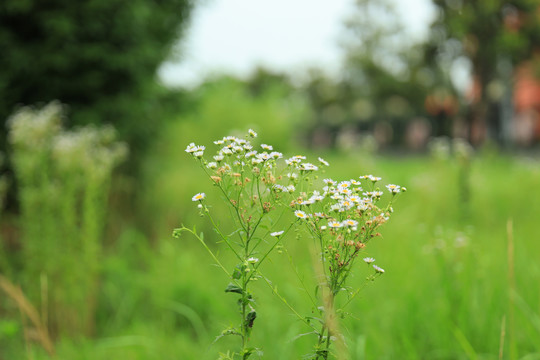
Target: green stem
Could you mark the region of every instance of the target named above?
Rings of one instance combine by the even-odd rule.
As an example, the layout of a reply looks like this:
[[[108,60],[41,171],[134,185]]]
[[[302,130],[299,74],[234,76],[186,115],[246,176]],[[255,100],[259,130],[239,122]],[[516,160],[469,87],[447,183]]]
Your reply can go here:
[[[272,285],[270,281],[264,276],[259,272],[259,273],[266,283],[270,288],[273,294],[287,306],[293,313],[295,315],[303,322],[309,327],[313,329],[319,335],[319,331],[312,325],[302,316],[288,303],[286,299],[282,297]]]
[[[232,276],[215,255],[207,245],[203,239],[192,230],[185,227],[180,228],[181,231],[186,231],[190,233],[198,239],[207,251],[218,265],[225,273],[229,278],[231,278],[239,287],[239,284],[234,280]]]
[[[242,322],[241,326],[242,336],[242,349],[243,359],[246,359],[250,356],[247,352],[247,347],[249,339],[248,336],[246,307],[248,299],[247,296],[247,288],[248,280],[245,271],[242,276],[243,281],[242,282]]]
[[[306,285],[302,278],[298,272],[298,270],[294,264],[292,257],[286,248],[285,247],[283,248],[287,255],[290,264],[294,271],[304,290],[310,299],[315,309],[319,306],[318,305],[314,298],[312,296]]]
[[[213,219],[209,212],[206,212],[206,213],[210,220],[213,226],[216,231],[227,245],[230,249],[236,256],[241,262],[242,258],[234,248],[227,238],[221,231]]]

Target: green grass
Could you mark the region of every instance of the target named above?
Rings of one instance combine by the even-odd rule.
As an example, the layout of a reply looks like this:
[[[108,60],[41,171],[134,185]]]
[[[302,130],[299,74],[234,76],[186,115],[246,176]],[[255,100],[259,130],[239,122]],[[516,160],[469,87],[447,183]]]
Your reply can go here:
[[[540,245],[538,220],[540,216],[540,162],[504,156],[475,156],[472,162],[470,180],[471,197],[469,203],[461,203],[458,183],[459,165],[452,160],[438,161],[425,157],[376,157],[360,154],[316,153],[332,163],[326,175],[336,179],[348,179],[371,173],[384,177],[382,182],[404,185],[409,189],[395,205],[395,216],[382,228],[383,237],[370,243],[365,254],[375,257],[386,273],[364,289],[347,309],[352,315],[340,323],[352,359],[499,359],[501,331],[504,322],[505,330],[503,359],[540,359]],[[219,352],[239,345],[239,339],[225,338],[212,345],[214,339],[224,328],[237,322],[235,298],[223,292],[228,280],[196,240],[186,235],[179,239],[171,239],[172,229],[182,224],[197,227],[228,266],[233,266],[224,247],[220,246],[206,219],[199,216],[190,196],[204,190],[216,216],[226,225],[228,214],[215,190],[183,149],[191,141],[208,144],[208,134],[196,135],[196,124],[172,123],[164,131],[164,140],[148,159],[148,176],[145,180],[145,207],[154,238],[149,241],[132,225],[108,249],[103,261],[96,336],[92,339],[63,339],[57,344],[58,358],[63,359],[216,359]],[[253,344],[264,349],[264,359],[298,359],[311,350],[315,338],[307,336],[292,340],[299,334],[309,331],[260,280],[255,286],[259,312],[253,334]],[[303,315],[311,314],[312,306],[285,254],[275,252],[263,267],[264,274],[278,285],[280,293]],[[285,244],[310,289],[314,287],[312,261],[313,245],[309,239],[288,237]],[[25,358],[24,343],[20,332],[0,342],[0,358]],[[359,263],[350,285],[359,287],[368,273],[366,265]],[[509,258],[507,224],[512,220],[514,256]],[[36,344],[31,351],[36,359],[45,358]],[[509,266],[514,266],[514,278],[510,279]],[[262,143],[267,140],[261,130]],[[2,347],[9,340],[10,346]]]
[[[394,217],[383,229],[383,238],[371,243],[366,252],[387,270],[384,276],[364,289],[348,308],[352,316],[343,321],[342,326],[352,359],[499,359],[501,329],[505,321],[503,359],[534,359],[540,357],[540,311],[538,219],[540,212],[540,164],[507,157],[476,157],[471,166],[471,198],[468,204],[460,203],[458,181],[459,167],[454,161],[438,162],[428,158],[368,158],[362,155],[322,154],[331,164],[328,172],[334,178],[352,178],[365,173],[381,175],[384,181],[405,185],[410,190],[396,203]],[[123,320],[118,333],[143,336],[148,347],[137,350],[127,345],[111,349],[111,354],[123,353],[124,358],[160,358],[215,359],[218,352],[237,345],[238,339],[225,339],[210,345],[221,330],[237,321],[234,299],[223,292],[227,280],[196,241],[186,236],[178,240],[170,240],[170,230],[181,223],[193,225],[204,231],[209,242],[216,239],[204,218],[199,218],[190,197],[195,193],[205,191],[217,214],[227,219],[226,210],[220,204],[219,196],[187,156],[166,159],[159,154],[158,161],[176,163],[160,175],[170,187],[153,191],[153,206],[169,223],[156,230],[161,240],[151,252],[144,272],[135,276],[145,298],[139,305],[141,312]],[[293,341],[294,336],[310,331],[272,293],[262,281],[255,288],[260,310],[253,336],[253,343],[263,348],[266,359],[297,359],[311,350],[313,339],[308,336]],[[280,293],[304,315],[311,314],[311,305],[286,256],[276,252],[264,267],[264,273],[278,285]],[[313,287],[311,254],[314,250],[310,239],[289,239],[284,243],[304,275],[308,288]],[[514,257],[510,260],[515,269],[515,292],[510,287],[507,224],[510,219],[513,223]],[[359,287],[367,274],[366,266],[359,264],[351,285]],[[227,251],[214,243],[227,264]]]

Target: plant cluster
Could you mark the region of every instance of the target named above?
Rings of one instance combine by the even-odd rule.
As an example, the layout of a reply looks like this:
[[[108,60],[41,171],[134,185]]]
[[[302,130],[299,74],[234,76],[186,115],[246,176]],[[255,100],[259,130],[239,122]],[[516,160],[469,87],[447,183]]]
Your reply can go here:
[[[303,335],[316,334],[315,352],[307,356],[314,359],[328,359],[332,342],[340,337],[334,315],[338,312],[345,315],[343,308],[355,297],[359,290],[354,291],[347,286],[347,280],[352,272],[357,258],[365,253],[365,249],[370,240],[381,235],[378,230],[389,218],[393,211],[392,202],[405,188],[398,185],[390,184],[386,186],[387,194],[377,187],[380,178],[372,175],[361,176],[357,179],[338,181],[328,178],[320,181],[318,173],[330,165],[321,157],[315,165],[299,154],[286,159],[270,145],[262,144],[256,148],[249,140],[258,136],[251,128],[245,139],[229,136],[214,142],[219,148],[211,158],[205,158],[206,147],[191,143],[185,149],[200,165],[214,185],[218,187],[230,209],[236,228],[229,234],[224,233],[221,223],[214,219],[205,193],[198,193],[191,198],[197,204],[202,216],[208,217],[221,240],[229,249],[238,263],[232,270],[226,268],[206,243],[202,234],[185,227],[175,229],[174,234],[177,238],[184,230],[194,235],[203,245],[231,281],[224,292],[237,294],[241,321],[238,326],[225,329],[218,338],[227,335],[239,335],[242,340],[241,351],[221,355],[223,359],[247,359],[254,353],[262,354],[261,350],[249,345],[250,335],[256,320],[255,299],[249,288],[250,282],[262,278],[271,288],[273,293],[313,331]],[[302,316],[300,311],[295,310],[278,291],[276,286],[262,274],[260,267],[266,258],[278,247],[286,250],[282,241],[293,227],[298,235],[312,238],[318,249],[316,269],[318,286],[311,298],[320,317]],[[382,268],[373,264],[374,258],[364,257],[363,261],[372,267],[372,274],[365,279],[370,282],[385,272]],[[342,290],[348,293],[348,300],[338,308],[334,300]],[[278,228],[282,217],[293,219],[286,228]],[[320,328],[313,325],[314,318],[320,322]],[[389,195],[391,199],[383,201]]]
[[[107,128],[86,127],[71,131],[62,129],[63,108],[59,103],[53,102],[41,109],[23,108],[8,120],[8,137],[12,151],[12,160],[19,191],[21,211],[21,257],[26,260],[18,264],[12,260],[6,272],[12,272],[11,277],[22,283],[31,302],[42,310],[42,316],[48,319],[49,328],[53,335],[69,334],[74,335],[91,333],[93,329],[95,297],[102,246],[102,237],[105,224],[105,210],[107,206],[110,180],[114,169],[127,155],[126,145],[115,141],[115,129]]]

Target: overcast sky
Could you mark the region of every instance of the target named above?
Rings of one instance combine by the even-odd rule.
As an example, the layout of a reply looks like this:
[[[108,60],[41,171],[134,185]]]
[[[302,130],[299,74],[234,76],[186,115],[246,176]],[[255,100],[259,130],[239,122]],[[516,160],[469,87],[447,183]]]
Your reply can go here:
[[[249,74],[256,66],[261,65],[276,70],[299,73],[310,66],[317,66],[332,74],[336,74],[339,70],[343,53],[338,44],[339,37],[343,30],[343,21],[351,12],[354,0],[206,0],[206,4],[201,4],[195,9],[188,32],[179,47],[180,59],[172,59],[164,64],[160,70],[160,76],[164,83],[171,85],[190,86],[198,84],[208,75],[217,72],[225,72],[241,76]],[[431,0],[394,0],[408,27],[408,32],[415,38],[424,37],[434,14]]]

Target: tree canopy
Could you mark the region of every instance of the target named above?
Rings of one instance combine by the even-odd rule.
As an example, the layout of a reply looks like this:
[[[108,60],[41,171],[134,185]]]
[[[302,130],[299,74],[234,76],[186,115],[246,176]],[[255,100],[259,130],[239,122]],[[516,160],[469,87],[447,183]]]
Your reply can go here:
[[[169,54],[174,44],[180,37],[188,19],[194,0],[103,0],[81,1],[57,0],[4,0],[0,5],[0,86],[0,117],[6,119],[19,105],[29,105],[57,100],[68,105],[70,110],[68,125],[81,125],[89,123],[111,123],[119,130],[121,138],[128,141],[132,148],[143,147],[156,125],[157,118],[156,113],[160,107],[156,97],[159,93],[159,87],[156,81],[156,70]],[[4,150],[6,140],[4,127],[0,141]]]

